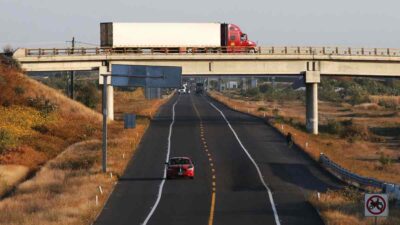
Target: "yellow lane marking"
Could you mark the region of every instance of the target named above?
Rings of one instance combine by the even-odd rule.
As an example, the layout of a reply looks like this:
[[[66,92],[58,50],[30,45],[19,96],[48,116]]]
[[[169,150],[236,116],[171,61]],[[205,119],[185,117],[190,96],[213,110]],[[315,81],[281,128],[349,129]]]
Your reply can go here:
[[[214,214],[215,206],[215,202],[216,194],[214,190],[213,189],[211,200],[211,205],[209,218],[208,225],[212,225],[213,224]]]
[[[212,177],[215,181],[216,177],[214,174]]]
[[[216,190],[215,185],[216,187],[215,181],[213,181],[212,184],[213,184],[211,200],[210,214],[209,217],[208,225],[213,225],[214,217],[215,206],[216,196]],[[190,95],[191,100],[192,100],[191,102],[197,115],[200,120],[200,126],[201,134],[201,138],[205,147],[205,151],[208,152],[207,144],[204,138],[203,129],[203,125],[200,114],[198,111],[198,110],[192,99],[192,96]],[[215,165],[211,162],[212,160],[211,156],[209,159],[210,163],[210,166],[212,167]],[[215,175],[213,175],[213,180],[216,180],[215,179]],[[216,170],[212,169],[213,172]],[[207,155],[210,156],[210,154]]]

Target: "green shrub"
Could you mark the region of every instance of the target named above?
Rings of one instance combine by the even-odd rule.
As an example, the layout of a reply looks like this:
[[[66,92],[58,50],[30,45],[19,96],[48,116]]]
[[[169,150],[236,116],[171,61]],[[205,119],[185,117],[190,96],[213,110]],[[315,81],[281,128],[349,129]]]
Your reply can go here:
[[[32,127],[32,129],[39,132],[43,134],[45,134],[49,132],[49,128],[47,126],[43,125],[36,125]]]
[[[0,128],[0,153],[1,153],[8,148],[15,147],[15,146],[17,142],[16,136],[15,138],[9,131]]]
[[[344,127],[342,123],[334,120],[328,120],[326,127],[326,132],[332,134],[336,135],[340,135],[343,131]]]
[[[54,111],[57,109],[57,105],[54,104],[50,102],[51,101],[47,99],[42,96],[38,96],[34,98],[28,98],[27,101],[27,105],[38,110],[45,116]]]
[[[258,111],[267,111],[267,108],[263,106],[262,106],[258,108]]]
[[[381,152],[379,159],[379,163],[380,162],[382,166],[390,166],[392,162],[392,159],[388,156],[383,154],[385,153]]]
[[[21,86],[16,86],[14,90],[15,94],[19,96],[24,94],[25,93],[25,89]]]
[[[98,88],[96,84],[94,83],[85,83],[76,86],[76,100],[82,103],[88,107],[92,108],[96,108],[96,107],[100,100],[98,94]]]

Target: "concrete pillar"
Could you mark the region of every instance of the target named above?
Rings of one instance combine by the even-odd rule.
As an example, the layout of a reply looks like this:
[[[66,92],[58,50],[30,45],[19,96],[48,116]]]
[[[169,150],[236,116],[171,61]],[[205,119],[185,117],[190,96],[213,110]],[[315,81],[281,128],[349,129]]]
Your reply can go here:
[[[257,78],[252,77],[250,81],[250,88],[256,88],[257,86]]]
[[[320,72],[318,71],[306,71],[305,75],[306,87],[306,127],[308,131],[314,134],[318,134],[318,84],[320,81]]]
[[[306,85],[306,127],[308,131],[313,133],[314,134],[318,134],[318,84],[316,83],[309,83],[307,84]]]
[[[223,88],[222,86],[223,84],[222,83],[222,79],[220,78],[218,78],[217,87],[218,91],[221,92]]]
[[[248,88],[247,79],[245,78],[240,79],[242,80],[241,84],[242,82],[242,88],[240,89],[245,90],[249,89]]]
[[[108,119],[110,120],[114,120],[114,99],[113,86],[111,85],[107,85],[107,103]]]

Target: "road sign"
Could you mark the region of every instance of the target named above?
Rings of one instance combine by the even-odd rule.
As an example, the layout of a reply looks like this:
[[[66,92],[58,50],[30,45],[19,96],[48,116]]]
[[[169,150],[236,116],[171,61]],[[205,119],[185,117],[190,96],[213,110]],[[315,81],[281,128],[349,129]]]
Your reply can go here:
[[[387,217],[389,213],[389,209],[388,200],[387,194],[365,194],[365,200],[364,204],[365,208],[365,216],[368,217]]]
[[[114,86],[133,86],[137,87],[137,86],[153,88],[179,88],[181,84],[182,67],[164,66],[156,66],[134,65],[128,65],[112,64],[111,84]]]

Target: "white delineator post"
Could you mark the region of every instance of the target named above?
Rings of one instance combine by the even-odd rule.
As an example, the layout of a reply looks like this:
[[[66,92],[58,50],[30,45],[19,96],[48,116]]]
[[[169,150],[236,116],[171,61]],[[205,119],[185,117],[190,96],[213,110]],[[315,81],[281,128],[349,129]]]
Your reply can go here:
[[[318,83],[320,83],[320,71],[307,71],[305,72],[306,94],[306,127],[308,131],[314,134],[318,134]]]

